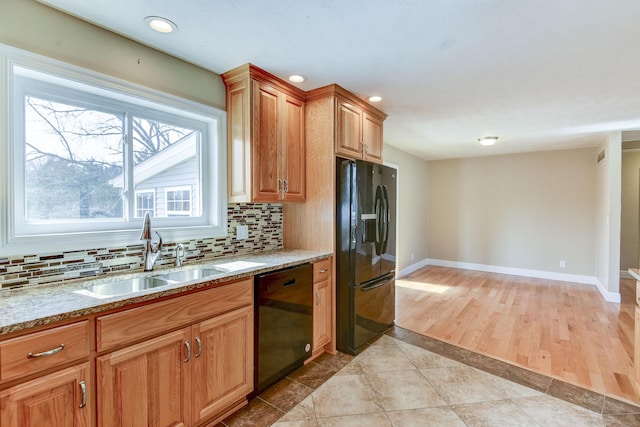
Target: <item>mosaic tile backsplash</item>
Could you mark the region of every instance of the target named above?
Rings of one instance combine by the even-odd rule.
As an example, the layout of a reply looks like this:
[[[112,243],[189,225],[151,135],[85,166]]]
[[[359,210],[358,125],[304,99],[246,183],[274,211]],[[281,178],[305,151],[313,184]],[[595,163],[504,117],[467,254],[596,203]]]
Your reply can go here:
[[[143,269],[143,248],[142,244],[113,248],[101,248],[55,253],[20,255],[0,258],[0,290],[30,286],[87,277],[95,278],[113,273],[130,272]],[[185,264],[237,254],[239,255],[272,250],[283,249],[283,224],[281,204],[238,204],[228,205],[228,234],[226,238],[208,238],[168,243],[162,246],[162,254],[156,262],[156,266],[173,265],[175,260],[175,248],[178,243],[183,243],[187,254]],[[235,240],[237,225],[247,225],[249,232],[248,240]]]

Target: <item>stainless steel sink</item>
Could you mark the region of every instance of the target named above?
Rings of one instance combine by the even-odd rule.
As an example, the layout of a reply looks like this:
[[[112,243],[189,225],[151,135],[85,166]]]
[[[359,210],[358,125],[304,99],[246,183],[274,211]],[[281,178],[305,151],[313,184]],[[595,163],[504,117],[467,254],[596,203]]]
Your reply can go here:
[[[157,278],[168,281],[174,283],[178,283],[191,281],[200,279],[212,276],[218,275],[225,272],[226,270],[209,267],[207,268],[200,268],[188,270],[174,272],[159,276]]]
[[[120,295],[133,293],[144,290],[166,286],[172,283],[157,277],[138,277],[114,282],[94,285],[75,292],[98,298],[106,298]]]

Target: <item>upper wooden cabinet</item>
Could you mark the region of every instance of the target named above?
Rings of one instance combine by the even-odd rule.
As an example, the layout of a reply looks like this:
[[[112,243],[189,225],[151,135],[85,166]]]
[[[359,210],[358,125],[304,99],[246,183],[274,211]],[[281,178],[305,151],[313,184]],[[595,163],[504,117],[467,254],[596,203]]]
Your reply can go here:
[[[352,159],[359,159],[382,164],[383,128],[383,123],[386,118],[386,114],[360,99],[348,91],[334,84],[311,91],[307,93],[307,101],[330,96],[335,97],[335,116],[334,120],[335,126],[335,155]]]
[[[228,139],[228,198],[230,202],[303,202],[305,198],[305,96],[303,91],[264,71],[250,64],[246,64],[222,75],[227,89]]]

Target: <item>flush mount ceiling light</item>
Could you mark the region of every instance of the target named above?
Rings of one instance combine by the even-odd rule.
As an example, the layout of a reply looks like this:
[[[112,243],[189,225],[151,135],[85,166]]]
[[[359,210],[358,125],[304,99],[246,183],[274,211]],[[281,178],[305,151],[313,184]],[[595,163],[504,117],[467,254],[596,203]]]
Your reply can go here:
[[[481,145],[486,146],[490,146],[494,144],[495,144],[498,139],[498,137],[496,136],[487,136],[485,137],[479,138],[478,141]]]
[[[157,16],[148,16],[144,18],[144,23],[152,29],[158,32],[167,34],[168,33],[177,32],[178,28],[176,24],[169,19]]]
[[[296,83],[301,83],[305,81],[306,79],[304,76],[300,75],[292,75],[287,79],[291,82]]]
[[[375,95],[377,96],[372,96],[368,98],[369,102],[375,103],[380,102],[382,101],[382,97]]]

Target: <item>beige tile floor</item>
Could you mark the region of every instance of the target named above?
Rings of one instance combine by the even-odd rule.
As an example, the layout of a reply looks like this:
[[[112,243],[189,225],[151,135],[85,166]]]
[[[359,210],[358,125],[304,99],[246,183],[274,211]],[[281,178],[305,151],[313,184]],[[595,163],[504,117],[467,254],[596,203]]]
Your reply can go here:
[[[453,360],[389,336],[385,335],[332,376],[273,424],[277,427],[404,426],[592,426],[606,427],[635,425],[636,418],[630,417],[627,424],[624,418],[612,419],[590,410]]]

